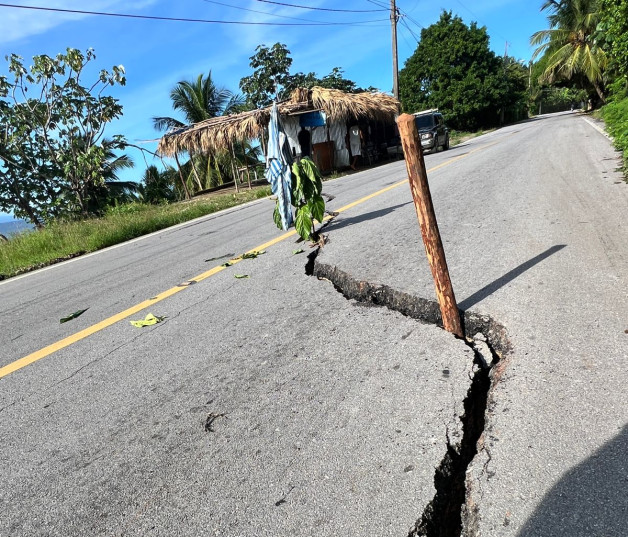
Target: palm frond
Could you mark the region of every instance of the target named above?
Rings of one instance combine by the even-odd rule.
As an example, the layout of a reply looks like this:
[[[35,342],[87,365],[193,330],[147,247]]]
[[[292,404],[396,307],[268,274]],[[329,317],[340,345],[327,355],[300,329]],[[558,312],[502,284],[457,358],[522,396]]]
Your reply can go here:
[[[174,118],[168,117],[153,117],[152,119],[154,128],[159,131],[168,131],[173,130],[184,127],[185,125],[184,123]]]

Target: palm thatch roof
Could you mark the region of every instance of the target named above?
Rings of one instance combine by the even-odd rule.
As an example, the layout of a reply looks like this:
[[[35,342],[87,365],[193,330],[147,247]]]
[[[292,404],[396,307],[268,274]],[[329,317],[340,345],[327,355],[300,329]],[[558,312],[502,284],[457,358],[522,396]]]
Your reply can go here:
[[[236,114],[212,118],[165,134],[160,140],[157,152],[165,156],[172,156],[183,151],[193,154],[215,153],[232,148],[235,143],[245,140],[261,138],[269,122],[271,107]],[[349,121],[363,119],[376,121],[393,122],[395,117],[399,112],[399,103],[397,99],[382,93],[373,93],[367,92],[352,94],[333,89],[315,87],[311,89],[299,88],[292,93],[290,100],[278,104],[280,115],[287,116],[318,110],[324,111],[330,121]]]

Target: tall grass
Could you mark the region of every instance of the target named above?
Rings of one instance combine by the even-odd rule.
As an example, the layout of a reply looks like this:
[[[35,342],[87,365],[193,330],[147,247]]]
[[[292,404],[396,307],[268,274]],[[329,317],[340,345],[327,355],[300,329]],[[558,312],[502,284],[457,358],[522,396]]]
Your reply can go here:
[[[607,130],[614,139],[614,143],[616,148],[623,152],[623,161],[624,173],[628,176],[628,96],[621,99],[613,100],[602,108],[602,116],[605,122]]]
[[[8,242],[0,242],[0,279],[13,276],[23,272],[51,264],[60,260],[105,248],[183,222],[270,195],[270,187],[266,187],[250,191],[245,191],[238,194],[225,194],[206,199],[159,206],[136,203],[127,204],[111,208],[104,217],[74,222],[56,222],[39,231],[30,231],[13,236]],[[272,220],[272,210],[268,218]]]

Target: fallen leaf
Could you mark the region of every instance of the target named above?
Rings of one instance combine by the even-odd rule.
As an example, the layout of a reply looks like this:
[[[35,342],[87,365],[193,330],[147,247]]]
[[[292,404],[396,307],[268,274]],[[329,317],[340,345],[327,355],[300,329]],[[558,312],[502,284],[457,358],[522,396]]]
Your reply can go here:
[[[223,267],[228,267],[232,265],[232,263],[231,262],[227,262],[221,265]]]
[[[245,279],[250,278],[250,276],[246,274],[236,274],[233,276],[237,279]]]
[[[155,316],[149,312],[143,320],[129,321],[134,326],[140,328],[147,326],[151,326],[163,321],[166,317],[165,316],[161,317]]]
[[[86,308],[86,309],[79,310],[65,317],[60,319],[60,324],[67,322],[80,316],[81,315],[89,309],[90,308]]]
[[[304,252],[304,250],[302,249],[296,249],[292,251],[293,256],[294,255],[299,254]]]
[[[260,255],[262,255],[266,253],[266,251],[251,251],[253,252],[249,252],[242,254],[241,259],[252,259],[256,258]]]

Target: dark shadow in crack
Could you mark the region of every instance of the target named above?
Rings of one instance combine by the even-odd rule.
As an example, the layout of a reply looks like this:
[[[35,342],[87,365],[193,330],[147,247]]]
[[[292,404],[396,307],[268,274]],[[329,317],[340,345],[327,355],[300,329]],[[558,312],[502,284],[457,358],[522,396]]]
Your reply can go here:
[[[327,231],[335,230],[352,225],[382,217],[406,205],[412,204],[413,202],[411,201],[385,208],[344,219],[334,219],[326,228]]]
[[[525,262],[471,295],[458,304],[459,309],[463,311],[467,310],[509,283],[516,278],[537,264],[566,247],[568,245],[560,244],[554,246]]]
[[[517,537],[623,537],[627,536],[628,519],[628,423],[617,435],[586,460],[569,471],[546,495],[537,509],[519,533]]]

